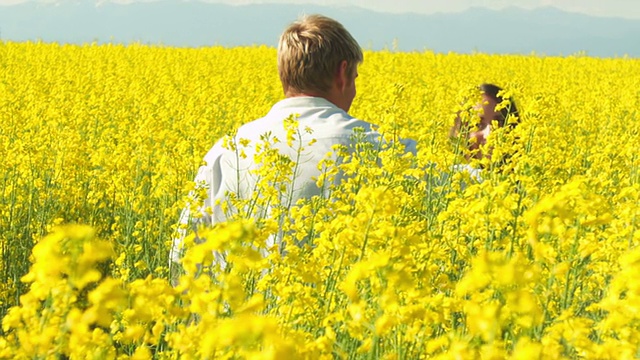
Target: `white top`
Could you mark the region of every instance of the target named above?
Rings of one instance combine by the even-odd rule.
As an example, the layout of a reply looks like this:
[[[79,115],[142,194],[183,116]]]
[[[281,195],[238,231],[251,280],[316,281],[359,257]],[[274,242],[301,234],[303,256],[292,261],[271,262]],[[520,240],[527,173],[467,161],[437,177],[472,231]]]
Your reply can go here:
[[[224,147],[222,139],[216,142],[204,158],[206,165],[200,167],[195,179],[196,184],[204,183],[207,189],[207,197],[201,210],[211,208],[212,214],[204,214],[199,221],[210,224],[226,221],[226,217],[221,208],[216,202],[226,199],[228,193],[233,193],[244,199],[250,198],[257,180],[252,170],[256,170],[264,165],[254,161],[256,144],[264,143],[263,134],[271,133],[270,139],[277,138],[279,142],[268,141],[282,154],[287,156],[294,161],[299,158],[291,197],[282,201],[290,201],[289,205],[294,204],[299,199],[320,195],[321,191],[315,183],[320,173],[318,163],[334,151],[332,147],[337,144],[347,145],[353,143],[354,128],[362,128],[364,140],[378,144],[381,139],[380,134],[373,129],[371,124],[353,117],[324,98],[314,97],[293,97],[282,100],[275,104],[266,116],[241,126],[234,137],[234,141],[237,146],[237,152]],[[291,147],[287,143],[287,132],[285,128],[285,120],[293,115],[297,121],[300,137],[296,137]],[[178,261],[183,238],[187,233],[183,231],[180,237],[175,239],[171,253],[171,261]],[[191,216],[187,205],[180,217],[180,224],[189,224]],[[416,142],[411,140],[403,140],[407,151],[416,152]],[[237,156],[242,150],[247,157]],[[240,144],[248,142],[245,147]]]

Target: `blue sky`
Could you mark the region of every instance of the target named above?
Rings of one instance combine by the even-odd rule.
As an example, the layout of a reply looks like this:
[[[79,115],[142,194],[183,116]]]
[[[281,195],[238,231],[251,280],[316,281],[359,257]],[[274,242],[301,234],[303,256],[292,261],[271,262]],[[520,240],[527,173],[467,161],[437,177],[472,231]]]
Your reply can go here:
[[[577,12],[595,16],[621,17],[635,19],[640,19],[640,0],[206,0],[210,2],[240,5],[255,3],[278,3],[311,4],[330,6],[345,6],[352,5],[382,12],[414,12],[427,14],[437,12],[453,12],[462,11],[471,7],[483,7],[498,9],[508,6],[517,6],[529,9],[546,6],[553,6],[566,11]],[[89,1],[94,0],[0,0],[0,5],[9,5],[31,1],[50,3],[60,2]],[[97,3],[110,1],[120,3],[127,3],[135,1],[155,1],[153,0],[96,0]]]

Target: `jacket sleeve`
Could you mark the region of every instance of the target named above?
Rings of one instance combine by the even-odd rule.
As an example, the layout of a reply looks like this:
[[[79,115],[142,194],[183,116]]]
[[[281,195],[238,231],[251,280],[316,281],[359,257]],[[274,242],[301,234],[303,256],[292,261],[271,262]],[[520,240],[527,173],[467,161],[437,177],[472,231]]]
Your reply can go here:
[[[172,242],[172,247],[170,251],[170,262],[178,263],[183,254],[184,248],[184,239],[190,231],[196,232],[196,238],[198,227],[211,225],[215,222],[213,218],[219,218],[220,215],[215,216],[215,205],[216,197],[220,194],[221,180],[221,170],[220,166],[223,149],[217,144],[210,151],[205,158],[206,165],[200,167],[194,179],[195,189],[190,192],[187,198],[188,200],[181,212],[175,233]]]

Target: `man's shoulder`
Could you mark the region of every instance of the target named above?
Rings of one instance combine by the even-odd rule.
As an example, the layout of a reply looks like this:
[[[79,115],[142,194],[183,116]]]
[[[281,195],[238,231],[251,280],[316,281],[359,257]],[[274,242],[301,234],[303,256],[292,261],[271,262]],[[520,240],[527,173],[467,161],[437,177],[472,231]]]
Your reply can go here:
[[[367,132],[374,131],[375,127],[372,123],[354,117],[342,109],[323,98],[315,97],[295,97],[282,100],[274,105],[267,115],[244,125],[242,128],[253,131],[264,128],[275,129],[283,128],[285,120],[290,119],[297,121],[302,129],[309,129],[317,135],[347,135],[352,133],[354,129],[360,128]]]
[[[284,99],[275,104],[268,113],[264,116],[241,125],[235,133],[235,138],[255,141],[260,140],[266,133],[279,138],[287,133],[286,125],[288,119],[297,121],[300,131],[308,136],[318,138],[338,138],[349,137],[358,132],[368,135],[377,135],[377,125],[355,117],[322,98],[306,97]]]
[[[279,119],[276,117],[267,115],[257,119],[247,122],[240,126],[235,133],[235,136],[239,138],[256,139],[260,138],[263,134],[270,133],[277,133],[283,130],[285,126],[283,126],[285,118]]]

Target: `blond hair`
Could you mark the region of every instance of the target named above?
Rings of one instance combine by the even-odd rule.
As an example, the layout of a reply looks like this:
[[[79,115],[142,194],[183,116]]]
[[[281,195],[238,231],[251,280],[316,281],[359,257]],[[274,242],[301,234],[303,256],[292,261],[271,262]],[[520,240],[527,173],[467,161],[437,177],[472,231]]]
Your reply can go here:
[[[281,35],[278,47],[278,70],[285,94],[324,93],[330,89],[334,77],[342,61],[346,61],[348,74],[355,74],[356,67],[363,61],[363,55],[360,46],[347,30],[338,22],[330,18],[320,15],[306,15],[290,25]]]

